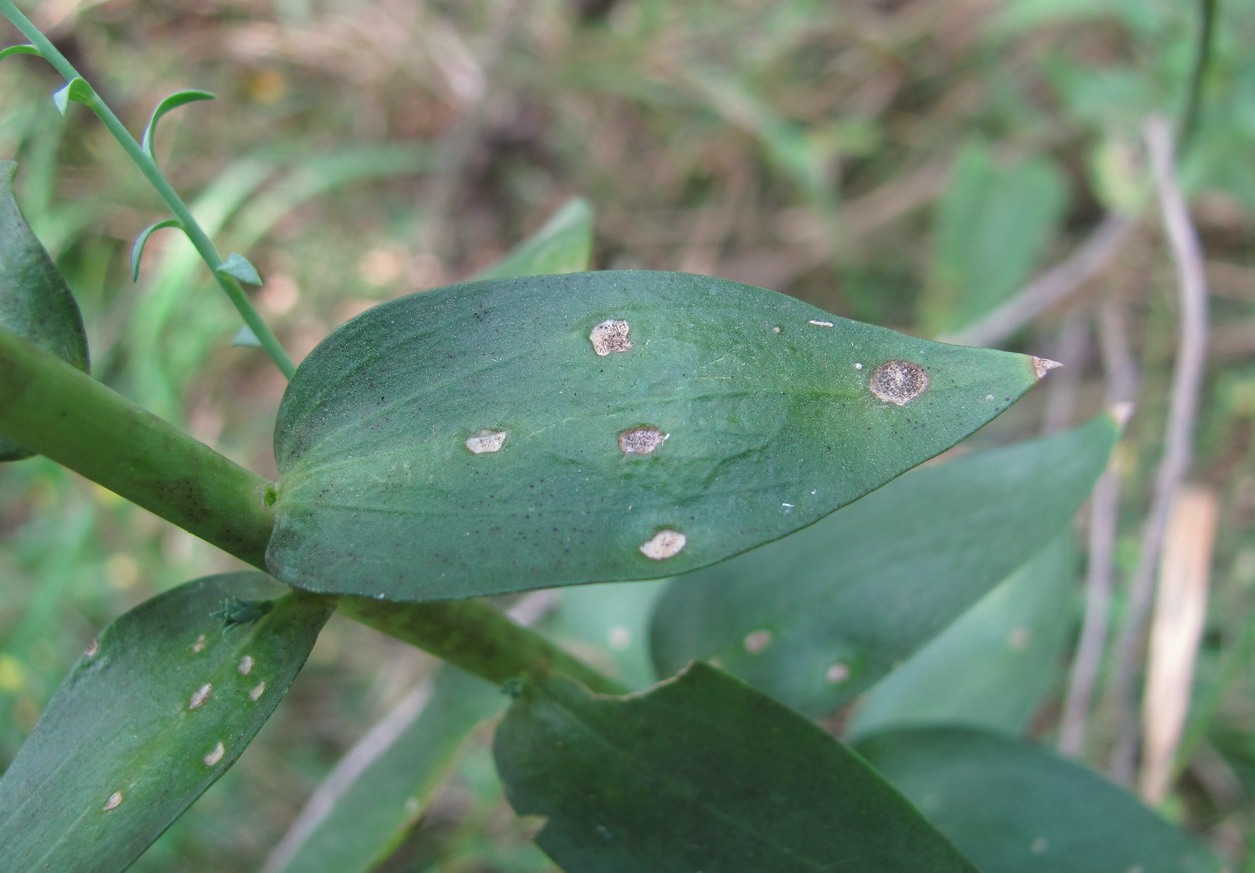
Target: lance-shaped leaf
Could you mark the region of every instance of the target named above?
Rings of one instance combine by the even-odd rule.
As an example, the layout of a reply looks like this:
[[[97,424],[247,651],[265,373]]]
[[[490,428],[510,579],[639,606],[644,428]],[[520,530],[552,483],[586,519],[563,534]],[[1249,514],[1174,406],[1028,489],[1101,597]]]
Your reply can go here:
[[[526,683],[497,731],[493,752],[510,801],[518,813],[542,815],[548,819],[536,843],[568,873],[657,873],[834,871],[868,873],[900,870],[975,873],[975,868],[921,818],[920,814],[858,757],[804,717],[722,673],[700,663],[645,694],[622,698],[594,697],[562,678]]]
[[[1031,357],[944,345],[837,318],[784,295],[710,277],[654,272],[603,272],[468,283],[398,299],[369,310],[336,331],[306,358],[290,384],[279,413],[274,444],[281,474],[267,564],[280,579],[311,590],[404,599],[440,599],[574,583],[656,578],[702,567],[805,526],[955,443],[993,417],[1038,380],[1051,364]]]
[[[475,726],[502,710],[506,699],[497,687],[447,665],[433,679],[408,696],[353,749],[319,787],[295,823],[267,861],[262,873],[366,873],[384,861],[421,817]]]
[[[1146,809],[1133,797],[1087,769],[1022,740],[972,728],[936,727],[893,730],[868,737],[854,747],[900,790],[985,873],[1218,873],[1222,865],[1192,838]]]
[[[88,368],[88,346],[82,318],[76,301],[66,283],[42,245],[29,228],[16,202],[12,186],[18,165],[10,161],[0,161],[0,325],[83,370]],[[32,454],[0,437],[0,461],[21,459]]]
[[[330,610],[324,601],[288,592],[260,573],[244,572],[202,578],[151,599],[115,621],[71,671],[0,783],[0,853],[6,873],[48,870],[105,873],[123,870],[194,800],[230,767],[273,711],[304,662]],[[275,599],[274,607],[255,622],[230,629],[212,615],[228,599]]]
[[[833,711],[859,694],[950,623],[1060,532],[1086,497],[1105,466],[1120,429],[1113,417],[1105,415],[1069,432],[915,471],[813,528],[728,563],[672,582],[658,604],[651,635],[655,664],[662,675],[694,658],[716,660],[723,668],[811,716]]]

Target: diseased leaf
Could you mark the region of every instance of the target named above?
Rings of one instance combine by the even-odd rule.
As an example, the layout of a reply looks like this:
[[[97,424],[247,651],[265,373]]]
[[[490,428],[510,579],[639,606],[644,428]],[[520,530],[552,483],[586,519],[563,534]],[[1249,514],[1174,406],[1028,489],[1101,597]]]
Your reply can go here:
[[[1066,761],[1026,741],[972,728],[935,727],[893,730],[869,736],[854,748],[918,806],[930,821],[986,873],[1217,873],[1222,865],[1184,832],[1157,817],[1129,794],[1076,763]]]
[[[1078,557],[1072,530],[1065,531],[877,684],[859,702],[844,734],[851,738],[892,726],[923,724],[959,724],[983,727],[1015,735],[1024,731],[1064,668],[1064,656],[1076,615]]]
[[[723,668],[808,715],[825,714],[850,701],[949,624],[1063,529],[1103,471],[1120,429],[1112,416],[1106,415],[1065,433],[914,471],[815,527],[722,565],[671,582],[659,602],[652,627],[652,649],[657,670],[662,676],[695,658],[715,660]]]
[[[503,709],[507,698],[494,686],[448,665],[365,736],[321,785],[287,835],[268,860],[262,873],[366,873],[382,862],[424,814],[462,746],[476,725]]]
[[[231,766],[277,706],[308,655],[331,608],[325,601],[288,592],[260,573],[242,572],[201,578],[153,598],[115,621],[71,671],[0,783],[0,853],[6,873],[61,871],[111,873],[125,869],[180,813]],[[212,614],[228,597],[256,599],[277,598],[273,609],[255,623],[228,630]]]
[[[154,147],[154,137],[157,124],[164,115],[174,109],[192,102],[211,100],[216,99],[216,95],[210,92],[194,89],[188,89],[171,94],[162,100],[154,110],[142,134],[141,146],[155,162],[156,158]]]
[[[862,760],[805,718],[715,669],[699,663],[647,693],[623,698],[592,696],[566,679],[527,681],[497,731],[493,752],[510,801],[517,813],[548,818],[536,841],[568,873],[649,873],[840,871],[847,873],[902,871],[976,873],[973,867]]]
[[[18,165],[10,161],[0,161],[0,325],[82,370],[88,369],[88,346],[81,313],[71,291],[44,248],[28,226],[16,202],[13,187]],[[0,437],[0,461],[17,460],[33,454]]]
[[[577,198],[567,202],[532,236],[512,250],[500,261],[478,275],[476,279],[487,280],[545,274],[556,274],[585,271],[590,266],[593,238],[593,209],[587,201]]]
[[[300,588],[402,600],[440,599],[586,582],[656,578],[702,567],[803,527],[948,447],[1005,409],[1051,366],[1037,358],[933,343],[831,316],[792,298],[720,279],[672,273],[604,272],[467,283],[407,297],[373,308],[337,330],[307,357],[290,384],[278,416],[275,445],[281,477],[267,562],[274,574]]]

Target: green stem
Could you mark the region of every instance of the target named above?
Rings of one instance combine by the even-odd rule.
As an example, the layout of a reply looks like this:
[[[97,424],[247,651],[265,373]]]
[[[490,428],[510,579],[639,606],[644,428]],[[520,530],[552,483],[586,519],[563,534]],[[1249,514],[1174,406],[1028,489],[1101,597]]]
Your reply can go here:
[[[295,366],[275,335],[254,308],[239,282],[219,269],[225,261],[182,199],[167,181],[157,165],[93,88],[89,107],[101,120],[171,211],[220,286],[264,349],[288,379],[293,375]],[[10,0],[0,0],[0,12],[18,28],[48,63],[69,82],[83,77],[43,34]]]
[[[1199,0],[1199,11],[1200,19],[1195,51],[1186,101],[1178,134],[1177,153],[1179,158],[1187,150],[1197,132],[1201,110],[1203,85],[1212,59],[1212,45],[1215,29],[1216,14],[1219,0]]]
[[[266,504],[271,484],[129,401],[90,376],[0,326],[0,435],[58,462],[264,571],[266,550],[274,519]],[[618,694],[622,689],[542,636],[516,624],[484,602],[475,600],[431,603],[391,603],[345,597],[339,605],[348,616],[426,650],[489,681],[498,682],[527,673],[564,672],[596,691]]]

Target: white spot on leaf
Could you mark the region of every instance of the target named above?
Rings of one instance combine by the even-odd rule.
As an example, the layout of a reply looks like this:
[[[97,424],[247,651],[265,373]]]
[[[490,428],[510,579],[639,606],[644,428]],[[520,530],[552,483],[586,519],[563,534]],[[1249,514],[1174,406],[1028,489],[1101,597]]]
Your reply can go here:
[[[834,323],[829,321],[817,320],[810,320],[809,323],[814,326],[826,328],[830,328],[834,327]]]
[[[632,634],[629,628],[621,625],[616,625],[610,629],[608,636],[608,640],[610,648],[617,651],[622,651],[627,649],[630,645],[632,641]]]
[[[495,453],[503,447],[508,435],[506,431],[483,429],[469,436],[465,441],[465,447],[474,454]]]
[[[252,656],[246,655],[241,658],[237,669],[240,675],[247,676],[251,671],[255,662]]]
[[[84,653],[84,657],[90,658],[94,657],[99,651],[99,639],[93,639]]]
[[[249,692],[249,696],[251,700],[256,701],[260,699],[266,688],[266,681],[262,681]]]
[[[856,362],[853,366],[856,371],[860,371],[864,369],[864,365],[860,362]]]
[[[1031,643],[1032,639],[1032,632],[1030,627],[1021,626],[1013,629],[1008,636],[1008,644],[1011,649],[1015,651],[1023,651],[1027,649]]]
[[[209,767],[213,767],[221,761],[225,753],[225,749],[223,744],[220,740],[214,747],[203,759],[205,765]]]
[[[848,679],[851,673],[850,669],[845,663],[835,663],[828,668],[825,675],[828,682],[832,684],[839,684]]]
[[[188,709],[193,710],[202,706],[210,697],[212,690],[212,684],[206,683],[197,689],[192,695],[189,701]]]
[[[589,338],[594,350],[598,356],[606,356],[613,353],[619,353],[629,351],[633,346],[629,337],[630,327],[626,320],[605,320],[594,327],[590,333]]]
[[[1044,837],[1038,836],[1032,843],[1030,847],[1030,852],[1034,855],[1040,855],[1045,854],[1049,847],[1049,841]]]
[[[195,642],[191,647],[192,653],[199,653],[204,650],[206,643],[206,638],[204,634],[200,634]]]
[[[102,811],[110,811],[117,808],[123,802],[123,793],[120,791],[114,791],[108,798],[106,802],[102,807]]]
[[[654,560],[664,560],[675,556],[685,547],[687,539],[683,533],[670,529],[662,529],[639,547],[641,552],[647,557]]]
[[[930,385],[930,378],[926,370],[917,364],[902,360],[890,360],[878,366],[872,375],[868,389],[878,400],[900,406],[904,406],[925,392]]]
[[[667,440],[670,435],[651,425],[640,425],[621,432],[618,437],[618,444],[621,451],[626,455],[630,454],[647,455],[651,454]]]
[[[757,630],[746,635],[743,641],[743,645],[746,652],[750,654],[758,654],[766,650],[774,641],[774,637],[771,631],[767,630]]]

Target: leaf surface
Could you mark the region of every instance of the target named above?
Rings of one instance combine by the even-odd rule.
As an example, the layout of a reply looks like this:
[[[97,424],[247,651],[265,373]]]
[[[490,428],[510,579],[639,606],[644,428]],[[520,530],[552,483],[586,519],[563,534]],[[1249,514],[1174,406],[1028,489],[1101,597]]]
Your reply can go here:
[[[663,676],[695,658],[714,660],[723,668],[808,715],[827,714],[851,700],[949,624],[1062,530],[1085,498],[1105,466],[1120,429],[1112,417],[1107,414],[1068,432],[914,471],[821,524],[717,567],[671,582],[658,604],[651,633],[654,662]]]
[[[6,328],[84,371],[88,368],[88,348],[82,317],[72,293],[46,251],[29,227],[16,202],[13,186],[18,164],[10,161],[0,161],[0,327]],[[0,461],[24,458],[33,454],[0,437]]]
[[[323,601],[289,593],[260,573],[244,572],[202,578],[153,598],[115,621],[71,671],[0,783],[0,853],[6,873],[37,871],[111,873],[125,869],[180,813],[231,766],[277,706],[305,660],[330,610]],[[211,616],[227,598],[275,599],[274,607],[256,622],[226,631],[221,619]]]
[[[275,447],[281,476],[267,564],[279,578],[309,590],[415,600],[452,598],[576,583],[656,578],[696,569],[804,527],[939,452],[987,422],[1037,381],[1047,367],[1037,358],[933,343],[831,316],[793,298],[719,279],[673,273],[603,272],[468,283],[406,297],[375,307],[341,327],[309,355],[288,387],[277,421]]]
[[[536,841],[567,873],[691,873],[698,870],[747,873],[839,870],[843,873],[882,873],[889,870],[975,873],[975,868],[923,821],[922,817],[857,756],[803,717],[713,668],[697,663],[684,673],[644,694],[621,698],[591,696],[565,679],[528,682],[498,728],[493,752],[510,801],[518,813],[548,817]]]
[[[888,731],[868,737],[854,746],[986,873],[1206,873],[1220,871],[1220,863],[1185,833],[1156,816],[1129,794],[1085,768],[1024,741],[969,727],[921,727]]]
[[[860,701],[844,732],[851,738],[889,727],[911,724],[960,724],[983,727],[1013,735],[1022,733],[1063,671],[1065,651],[1075,622],[1078,558],[1071,530],[1051,542],[876,685]]]

